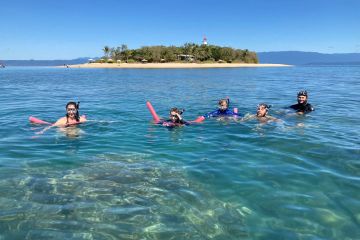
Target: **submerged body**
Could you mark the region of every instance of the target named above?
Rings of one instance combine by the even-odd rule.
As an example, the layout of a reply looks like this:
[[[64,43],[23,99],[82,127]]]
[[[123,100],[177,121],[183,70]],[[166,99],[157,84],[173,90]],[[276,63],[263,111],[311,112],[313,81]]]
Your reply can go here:
[[[296,111],[297,114],[305,114],[311,112],[315,110],[309,102],[308,104],[308,95],[307,91],[303,90],[301,91],[299,91],[297,95],[297,104],[291,105],[290,108]]]
[[[210,112],[204,115],[205,118],[216,117],[238,117],[239,115],[233,111],[229,109],[224,110],[218,109],[217,110]]]
[[[218,109],[211,112],[207,113],[203,116],[204,118],[217,117],[238,117],[239,115],[238,113],[229,109],[230,101],[228,97],[227,99],[223,99],[219,100],[218,105]]]
[[[80,116],[78,120],[74,118],[68,117],[63,117],[57,120],[53,125],[53,126],[62,127],[66,127],[71,126],[82,123],[86,122],[86,120],[87,120],[85,116]]]
[[[278,122],[283,121],[272,116],[268,115],[269,110],[271,107],[272,106],[265,103],[261,103],[257,106],[257,110],[256,114],[248,114],[240,121],[246,121],[256,119],[262,123],[265,123],[270,121],[274,122]]]
[[[79,116],[79,102],[77,103],[73,102],[69,102],[66,106],[66,116],[59,119],[53,124],[45,128],[41,131],[36,134],[42,134],[46,131],[53,127],[67,127],[76,125],[82,123],[86,122],[87,120],[85,116]]]
[[[172,108],[170,111],[169,119],[168,120],[160,121],[159,124],[160,124],[167,127],[176,127],[178,126],[189,125],[190,123],[184,120],[181,115],[184,111],[177,108]]]
[[[311,112],[315,110],[310,103],[302,104],[296,103],[298,104],[291,105],[290,108],[295,110],[297,113],[301,114],[305,114]]]

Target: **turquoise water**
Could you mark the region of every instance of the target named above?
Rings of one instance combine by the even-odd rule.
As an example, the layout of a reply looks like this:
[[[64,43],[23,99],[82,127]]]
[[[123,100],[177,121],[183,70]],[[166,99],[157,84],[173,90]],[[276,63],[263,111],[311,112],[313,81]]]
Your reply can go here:
[[[360,68],[355,66],[280,68],[156,70],[106,69],[6,68],[0,70],[0,103],[2,107],[0,122],[0,239],[310,239],[360,239],[360,163],[359,136]],[[255,113],[257,103],[266,102],[273,105],[270,113],[285,122],[262,124],[256,121],[243,122],[208,120],[204,123],[170,130],[153,124],[144,102],[150,100],[160,116],[167,116],[169,108],[175,106],[186,109],[183,118],[190,120],[215,108],[218,99],[229,95],[234,107],[238,107],[240,113]],[[74,129],[51,129],[42,135],[34,134],[43,128],[29,123],[27,118],[32,115],[47,121],[54,121],[65,114],[65,103],[71,100],[81,101],[81,113],[86,114],[91,121]],[[297,90],[307,88],[316,111],[305,116],[289,115],[283,108],[295,102]]]

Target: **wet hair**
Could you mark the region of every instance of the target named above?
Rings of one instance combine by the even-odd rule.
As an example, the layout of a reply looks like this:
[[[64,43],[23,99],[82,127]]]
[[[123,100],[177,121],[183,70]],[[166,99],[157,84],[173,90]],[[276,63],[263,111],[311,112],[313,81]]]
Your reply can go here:
[[[69,105],[74,105],[77,111],[76,110],[75,119],[78,123],[80,121],[79,110],[79,108],[80,102],[71,102],[73,101],[69,102],[66,104],[66,109],[67,109]],[[66,117],[67,117],[67,121],[68,123],[68,118],[69,116],[67,112]]]
[[[308,97],[308,94],[306,90],[302,90],[297,93],[298,98],[300,96],[304,96]]]
[[[266,111],[268,111],[271,107],[272,106],[265,103],[261,103],[257,105],[258,108],[262,106],[265,107]]]
[[[181,115],[185,110],[183,109],[179,109],[175,107],[173,108],[171,108],[170,113],[171,115],[171,112],[175,112]]]

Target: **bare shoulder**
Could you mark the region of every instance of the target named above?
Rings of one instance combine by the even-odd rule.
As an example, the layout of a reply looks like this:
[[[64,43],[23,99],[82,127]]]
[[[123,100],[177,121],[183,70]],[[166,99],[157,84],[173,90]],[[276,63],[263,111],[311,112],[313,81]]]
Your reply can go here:
[[[66,125],[67,121],[66,117],[63,117],[59,119],[53,124],[56,126],[61,126]]]

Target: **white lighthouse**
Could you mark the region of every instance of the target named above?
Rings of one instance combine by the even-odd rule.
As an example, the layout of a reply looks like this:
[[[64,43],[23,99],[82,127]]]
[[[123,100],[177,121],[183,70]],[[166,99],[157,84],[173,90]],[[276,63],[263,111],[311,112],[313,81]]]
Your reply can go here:
[[[203,38],[202,44],[204,45],[207,45],[207,39],[205,35]]]

